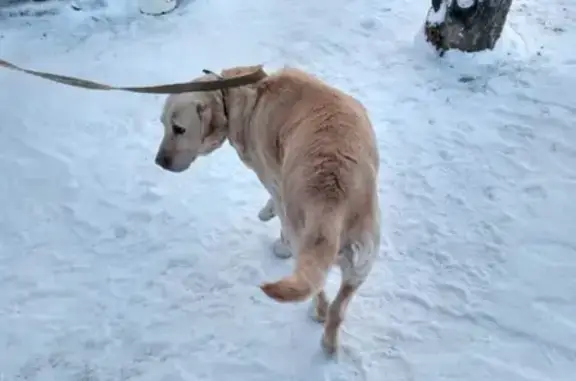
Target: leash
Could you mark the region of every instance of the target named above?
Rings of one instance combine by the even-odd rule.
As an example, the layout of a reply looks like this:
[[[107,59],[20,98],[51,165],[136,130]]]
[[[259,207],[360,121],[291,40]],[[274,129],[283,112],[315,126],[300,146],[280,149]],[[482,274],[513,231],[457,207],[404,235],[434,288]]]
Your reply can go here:
[[[267,75],[260,65],[253,73],[227,78],[220,77],[218,80],[207,81],[175,83],[155,86],[125,87],[114,86],[80,78],[26,69],[4,60],[0,59],[0,67],[20,72],[45,79],[50,81],[75,87],[93,90],[121,91],[137,93],[154,94],[174,94],[190,92],[198,92],[220,90],[252,84],[264,79]]]

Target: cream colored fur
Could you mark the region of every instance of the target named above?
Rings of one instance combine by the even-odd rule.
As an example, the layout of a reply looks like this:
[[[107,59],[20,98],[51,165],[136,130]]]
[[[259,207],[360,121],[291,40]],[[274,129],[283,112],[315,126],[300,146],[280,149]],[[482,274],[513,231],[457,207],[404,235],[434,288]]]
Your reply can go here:
[[[297,69],[284,68],[254,85],[220,91],[172,95],[167,98],[162,115],[164,134],[155,162],[167,170],[178,172],[185,170],[199,155],[206,155],[222,145],[227,138],[243,163],[254,171],[271,196],[258,215],[264,222],[278,215],[282,226],[281,237],[275,244],[275,254],[284,257],[296,254],[295,273],[276,282],[261,285],[262,290],[270,297],[281,302],[294,302],[314,298],[316,320],[324,322],[323,348],[330,354],[336,353],[338,345],[338,332],[348,304],[355,292],[367,278],[379,250],[380,240],[380,216],[378,190],[379,157],[374,132],[364,107],[352,97]],[[334,301],[329,303],[323,290],[328,271],[337,263],[343,272],[340,289]],[[256,67],[237,67],[222,71],[223,78],[251,72]],[[216,79],[210,73],[196,80]],[[228,112],[225,116],[224,101]]]

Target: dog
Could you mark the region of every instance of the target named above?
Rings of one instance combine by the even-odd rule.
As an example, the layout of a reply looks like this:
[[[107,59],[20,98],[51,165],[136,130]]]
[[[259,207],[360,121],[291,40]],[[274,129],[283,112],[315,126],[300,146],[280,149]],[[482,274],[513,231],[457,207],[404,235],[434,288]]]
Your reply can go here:
[[[295,268],[292,274],[276,282],[264,283],[259,286],[267,296],[279,302],[300,302],[313,298],[314,319],[324,324],[322,347],[327,354],[334,355],[339,348],[339,331],[350,301],[371,271],[380,246],[380,211],[378,191],[379,154],[374,131],[366,109],[358,100],[297,68],[285,67],[252,85],[205,92],[170,95],[166,98],[161,118],[164,134],[154,162],[167,171],[180,172],[185,170],[200,156],[206,156],[220,147],[227,140],[247,167],[253,170],[271,197],[257,215],[261,221],[267,221],[277,216],[281,223],[281,234],[274,244],[274,251],[278,257],[287,258],[295,254]],[[333,265],[339,265],[342,275],[341,284],[334,300],[330,304],[324,291],[326,278]],[[199,82],[243,75],[256,70],[258,66],[240,66],[223,70],[220,74],[210,72],[194,79]]]

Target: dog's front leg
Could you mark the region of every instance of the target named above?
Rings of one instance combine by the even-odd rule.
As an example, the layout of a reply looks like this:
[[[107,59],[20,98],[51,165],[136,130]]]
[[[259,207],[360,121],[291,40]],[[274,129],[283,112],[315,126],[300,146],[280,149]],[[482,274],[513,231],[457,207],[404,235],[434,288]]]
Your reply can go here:
[[[285,236],[284,229],[282,229],[281,232],[280,237],[273,243],[273,247],[272,248],[275,255],[280,258],[285,259],[290,258],[292,255],[289,239],[288,241]]]
[[[274,254],[279,258],[286,259],[292,257],[291,247],[289,237],[289,233],[287,230],[286,220],[283,208],[281,202],[282,202],[277,192],[271,192],[271,198],[266,206],[269,204],[271,204],[272,209],[279,218],[281,223],[281,231],[280,236],[273,244],[272,249]]]
[[[276,214],[274,206],[274,202],[272,198],[270,198],[267,202],[265,206],[262,208],[258,214],[258,217],[260,220],[265,222],[270,220],[275,217],[276,217],[277,214]]]

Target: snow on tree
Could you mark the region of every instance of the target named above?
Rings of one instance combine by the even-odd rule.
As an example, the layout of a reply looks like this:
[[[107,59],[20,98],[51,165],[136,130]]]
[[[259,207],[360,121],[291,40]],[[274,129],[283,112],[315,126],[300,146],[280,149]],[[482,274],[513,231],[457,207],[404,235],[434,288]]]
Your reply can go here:
[[[450,49],[455,49],[467,52],[475,52],[489,49],[493,49],[501,35],[511,4],[513,0],[431,0],[431,6],[426,19],[424,31],[427,41],[433,45],[441,54]]]

